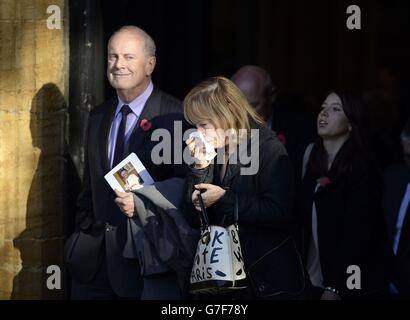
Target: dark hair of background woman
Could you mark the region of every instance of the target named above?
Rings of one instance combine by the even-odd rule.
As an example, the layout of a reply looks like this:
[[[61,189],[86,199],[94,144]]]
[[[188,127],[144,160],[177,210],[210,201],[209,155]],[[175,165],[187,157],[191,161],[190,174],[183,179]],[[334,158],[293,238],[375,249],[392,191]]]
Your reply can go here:
[[[328,167],[328,156],[323,144],[322,138],[318,137],[312,150],[307,167],[307,173],[315,178],[319,178],[325,176],[335,179],[352,171],[352,164],[358,164],[375,167],[375,162],[368,146],[365,130],[366,123],[365,118],[366,113],[364,104],[361,95],[354,92],[338,89],[334,90],[330,90],[326,96],[332,93],[338,95],[341,100],[343,110],[350,123],[352,128],[349,138],[340,149],[336,156],[329,172]]]

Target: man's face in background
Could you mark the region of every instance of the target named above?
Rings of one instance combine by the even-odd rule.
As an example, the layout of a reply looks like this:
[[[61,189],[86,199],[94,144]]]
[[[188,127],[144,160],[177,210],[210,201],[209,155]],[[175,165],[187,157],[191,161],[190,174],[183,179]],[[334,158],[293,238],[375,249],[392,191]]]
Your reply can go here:
[[[272,88],[266,88],[266,80],[263,74],[255,70],[246,68],[240,70],[235,74],[233,75],[232,80],[238,87],[246,97],[249,103],[255,110],[266,122],[272,115],[272,104],[274,99],[273,90]]]

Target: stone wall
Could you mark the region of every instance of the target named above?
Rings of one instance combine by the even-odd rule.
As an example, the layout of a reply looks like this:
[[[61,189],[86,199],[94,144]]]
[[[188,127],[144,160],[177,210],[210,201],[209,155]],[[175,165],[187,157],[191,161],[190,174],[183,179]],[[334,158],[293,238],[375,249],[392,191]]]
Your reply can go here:
[[[0,0],[0,299],[21,299],[62,298],[62,290],[48,290],[46,286],[46,268],[50,265],[62,265],[62,252],[64,237],[64,205],[63,182],[66,162],[65,157],[67,134],[68,61],[69,57],[68,38],[68,0]],[[47,8],[51,5],[57,5],[61,12],[61,29],[48,29],[47,20],[50,16],[57,17],[54,11],[47,14]]]

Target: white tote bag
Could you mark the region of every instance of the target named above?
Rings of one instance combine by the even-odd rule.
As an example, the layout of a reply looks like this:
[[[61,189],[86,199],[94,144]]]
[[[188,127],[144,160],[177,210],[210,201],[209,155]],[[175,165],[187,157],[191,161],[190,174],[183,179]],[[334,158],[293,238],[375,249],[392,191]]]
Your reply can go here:
[[[194,294],[215,294],[224,293],[233,290],[243,289],[246,288],[246,276],[239,238],[238,227],[238,201],[235,197],[234,218],[234,224],[227,227],[209,225],[209,220],[201,195],[198,196],[201,209],[201,237],[198,244],[190,279],[190,292]]]

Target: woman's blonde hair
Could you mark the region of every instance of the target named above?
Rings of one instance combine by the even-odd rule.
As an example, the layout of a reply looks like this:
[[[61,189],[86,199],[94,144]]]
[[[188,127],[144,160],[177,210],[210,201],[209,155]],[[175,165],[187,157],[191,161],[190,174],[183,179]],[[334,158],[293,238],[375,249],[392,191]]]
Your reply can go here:
[[[193,88],[184,99],[184,115],[187,121],[193,125],[205,121],[210,121],[215,127],[225,130],[233,129],[239,135],[239,130],[244,129],[249,133],[251,126],[251,119],[259,124],[264,124],[263,120],[249,104],[245,96],[235,84],[227,78],[219,76],[220,77],[212,77],[202,82]]]

